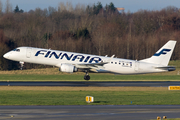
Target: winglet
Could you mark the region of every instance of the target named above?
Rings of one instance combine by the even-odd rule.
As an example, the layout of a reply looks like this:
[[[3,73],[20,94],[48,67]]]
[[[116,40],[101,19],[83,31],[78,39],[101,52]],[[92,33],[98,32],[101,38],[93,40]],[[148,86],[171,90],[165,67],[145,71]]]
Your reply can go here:
[[[113,59],[115,55],[112,55],[111,58],[110,57],[107,61],[108,63]]]

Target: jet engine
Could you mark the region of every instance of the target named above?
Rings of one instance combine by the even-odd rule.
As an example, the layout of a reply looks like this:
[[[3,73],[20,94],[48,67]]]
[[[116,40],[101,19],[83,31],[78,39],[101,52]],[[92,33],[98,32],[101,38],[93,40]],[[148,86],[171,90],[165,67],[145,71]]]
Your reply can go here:
[[[77,68],[73,65],[69,64],[61,64],[61,68],[60,66],[59,71],[66,72],[70,73],[77,72]]]

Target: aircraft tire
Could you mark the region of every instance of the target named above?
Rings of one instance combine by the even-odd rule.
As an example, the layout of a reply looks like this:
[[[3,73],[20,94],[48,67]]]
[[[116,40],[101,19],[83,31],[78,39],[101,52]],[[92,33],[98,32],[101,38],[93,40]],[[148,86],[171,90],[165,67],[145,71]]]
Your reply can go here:
[[[86,80],[90,80],[90,76],[89,75],[85,75],[84,78]]]

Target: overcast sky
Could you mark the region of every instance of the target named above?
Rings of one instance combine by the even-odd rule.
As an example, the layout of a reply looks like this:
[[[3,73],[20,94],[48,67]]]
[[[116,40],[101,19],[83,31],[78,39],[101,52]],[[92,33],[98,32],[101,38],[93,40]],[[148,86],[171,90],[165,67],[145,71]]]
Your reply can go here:
[[[159,10],[168,6],[174,6],[178,8],[180,8],[180,0],[9,0],[13,7],[13,11],[16,5],[18,5],[20,9],[22,9],[26,12],[27,12],[32,9],[33,10],[38,7],[42,9],[47,8],[50,6],[53,7],[57,8],[59,3],[62,2],[66,3],[67,1],[72,3],[74,7],[77,3],[88,5],[93,5],[91,4],[97,3],[97,1],[101,2],[103,5],[104,6],[109,3],[112,2],[114,3],[115,7],[123,7],[125,8],[125,12],[129,11],[131,12],[135,12],[141,9],[146,10]],[[6,0],[0,0],[3,4],[5,7],[5,4]]]

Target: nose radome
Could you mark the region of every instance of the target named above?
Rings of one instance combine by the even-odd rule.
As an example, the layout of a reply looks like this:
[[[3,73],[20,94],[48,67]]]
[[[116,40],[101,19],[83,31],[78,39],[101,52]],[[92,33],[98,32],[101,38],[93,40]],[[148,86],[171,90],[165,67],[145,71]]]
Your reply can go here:
[[[2,56],[7,59],[9,58],[9,53],[7,53]]]

